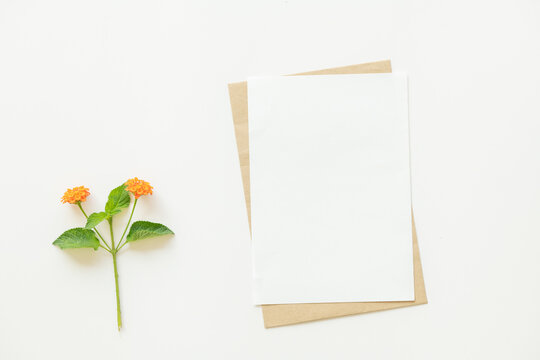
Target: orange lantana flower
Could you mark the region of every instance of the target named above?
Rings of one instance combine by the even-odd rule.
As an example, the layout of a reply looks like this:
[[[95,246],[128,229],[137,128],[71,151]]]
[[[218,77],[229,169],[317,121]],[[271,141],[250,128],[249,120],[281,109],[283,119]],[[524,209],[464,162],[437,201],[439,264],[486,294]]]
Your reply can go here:
[[[78,186],[80,187],[75,187],[72,189],[68,189],[64,194],[61,199],[62,203],[66,203],[75,204],[79,202],[83,202],[87,199],[85,198],[90,195],[89,189],[84,187],[85,186]]]
[[[126,187],[126,190],[132,193],[135,197],[137,200],[140,196],[145,195],[152,194],[153,187],[147,182],[143,180],[141,180],[136,177],[132,179],[130,179],[125,183]]]

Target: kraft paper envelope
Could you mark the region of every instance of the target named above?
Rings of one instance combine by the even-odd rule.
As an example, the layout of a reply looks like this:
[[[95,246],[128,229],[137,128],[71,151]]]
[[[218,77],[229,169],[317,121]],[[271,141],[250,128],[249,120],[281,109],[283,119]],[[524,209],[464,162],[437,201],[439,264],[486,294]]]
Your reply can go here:
[[[413,214],[413,252],[415,301],[377,302],[331,303],[261,305],[265,328],[288,325],[311,321],[364,313],[386,310],[415,305],[426,304],[427,300]],[[229,83],[229,92],[238,150],[248,216],[248,220],[251,225],[250,187],[248,116],[247,82]],[[391,61],[375,62],[328,69],[297,74],[293,75],[324,75],[347,74],[380,73],[391,73]]]

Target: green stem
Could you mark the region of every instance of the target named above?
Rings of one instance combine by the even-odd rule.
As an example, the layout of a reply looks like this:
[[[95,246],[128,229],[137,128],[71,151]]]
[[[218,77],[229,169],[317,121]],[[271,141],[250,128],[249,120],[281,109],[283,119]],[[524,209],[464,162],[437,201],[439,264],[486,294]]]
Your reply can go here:
[[[120,303],[119,290],[118,275],[117,266],[116,253],[113,253],[112,257],[113,257],[114,272],[115,280],[116,297],[117,309],[117,319],[118,329],[120,332],[120,330],[122,326],[121,312]]]
[[[122,326],[121,313],[120,301],[119,290],[118,273],[117,266],[117,261],[116,257],[117,251],[115,248],[114,238],[113,231],[112,218],[108,219],[111,237],[112,248],[111,255],[112,253],[114,271],[115,285],[116,296],[117,314],[117,318],[118,330],[120,330]]]
[[[121,238],[118,244],[117,252],[118,251],[127,243],[127,241],[122,244],[121,244],[128,229],[131,222],[134,211],[137,204],[138,199],[136,198],[134,202],[134,203],[129,219]]]
[[[100,244],[99,247],[103,248],[103,249],[112,254],[112,253],[109,249],[105,247]]]
[[[103,242],[106,248],[109,252],[112,250],[108,244],[101,235],[95,227],[93,229],[98,235]],[[80,202],[77,203],[77,204],[80,209],[85,217],[87,220],[88,218],[88,217],[84,210],[83,210],[82,206]]]
[[[80,202],[77,202],[77,204],[80,209],[85,217],[86,218],[88,219],[88,217],[84,210],[83,210],[82,206]]]
[[[125,242],[120,246],[118,247],[117,252],[121,250],[119,249],[122,249],[124,246],[125,245],[127,244],[127,241]]]

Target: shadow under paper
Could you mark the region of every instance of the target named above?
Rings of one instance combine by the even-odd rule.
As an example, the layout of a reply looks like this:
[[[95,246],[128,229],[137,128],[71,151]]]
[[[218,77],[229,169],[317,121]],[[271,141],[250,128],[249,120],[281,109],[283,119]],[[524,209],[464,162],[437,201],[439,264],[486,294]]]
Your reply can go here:
[[[67,249],[61,250],[71,259],[80,265],[89,266],[93,265],[101,261],[101,257],[107,253],[103,249],[99,249],[96,251],[90,248],[82,248],[78,249]]]
[[[129,250],[139,251],[143,251],[156,250],[165,247],[174,235],[161,236],[161,237],[145,239],[132,242],[130,242],[127,246],[122,249],[123,250],[129,247]]]

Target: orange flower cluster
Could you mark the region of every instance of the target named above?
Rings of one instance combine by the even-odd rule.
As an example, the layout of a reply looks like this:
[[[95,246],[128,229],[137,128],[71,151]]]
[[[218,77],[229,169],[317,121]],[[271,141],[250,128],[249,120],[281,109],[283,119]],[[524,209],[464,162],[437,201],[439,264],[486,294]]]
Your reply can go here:
[[[152,191],[153,187],[147,182],[143,180],[141,180],[136,177],[132,179],[130,179],[125,183],[126,187],[126,190],[130,192],[134,195],[136,199],[143,195],[148,195],[148,194],[152,195]]]
[[[68,189],[64,194],[61,199],[62,203],[66,203],[75,204],[79,202],[83,202],[87,199],[85,198],[90,195],[89,189],[84,187],[85,186],[80,186],[72,189]]]

